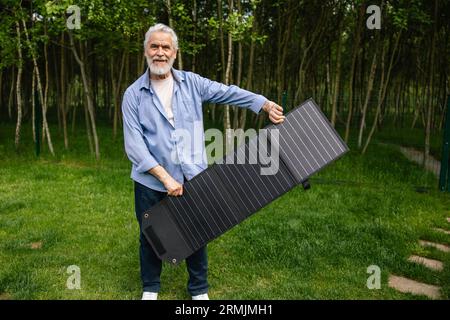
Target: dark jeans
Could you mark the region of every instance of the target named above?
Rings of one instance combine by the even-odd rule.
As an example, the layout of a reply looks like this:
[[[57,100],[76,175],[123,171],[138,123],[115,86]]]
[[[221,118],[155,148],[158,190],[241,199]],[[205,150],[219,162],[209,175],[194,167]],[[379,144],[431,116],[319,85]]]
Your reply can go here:
[[[160,288],[160,278],[162,267],[162,262],[158,257],[142,232],[142,216],[145,211],[163,199],[167,194],[163,192],[156,191],[134,181],[135,199],[135,207],[136,215],[140,228],[140,261],[141,277],[143,284],[143,291],[154,292],[159,292]],[[206,246],[201,248],[186,259],[186,263],[189,276],[187,287],[188,291],[192,296],[207,293],[208,289],[207,274],[207,253]]]

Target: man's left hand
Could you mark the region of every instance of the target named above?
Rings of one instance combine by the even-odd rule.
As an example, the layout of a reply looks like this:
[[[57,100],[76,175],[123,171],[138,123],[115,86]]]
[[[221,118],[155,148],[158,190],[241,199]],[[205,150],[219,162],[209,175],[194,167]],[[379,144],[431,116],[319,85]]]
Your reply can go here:
[[[268,100],[263,106],[263,110],[268,113],[269,119],[270,119],[272,123],[277,124],[281,123],[284,121],[285,117],[283,114],[283,108],[277,104],[272,101]]]

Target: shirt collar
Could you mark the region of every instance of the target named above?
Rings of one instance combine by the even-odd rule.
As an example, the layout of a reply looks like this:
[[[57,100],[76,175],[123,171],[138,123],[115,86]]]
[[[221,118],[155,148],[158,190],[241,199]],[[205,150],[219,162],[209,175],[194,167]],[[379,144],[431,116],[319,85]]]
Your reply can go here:
[[[153,93],[152,89],[151,89],[149,73],[150,74],[149,68],[148,67],[143,75],[142,75],[139,88],[141,89],[144,88],[151,91]],[[171,69],[172,73],[172,74],[176,82],[177,81],[179,83],[185,80],[184,76],[182,72],[173,68]]]
[[[181,82],[185,80],[184,77],[184,76],[183,72],[180,71],[173,68],[172,69],[172,73],[175,80],[180,83]]]

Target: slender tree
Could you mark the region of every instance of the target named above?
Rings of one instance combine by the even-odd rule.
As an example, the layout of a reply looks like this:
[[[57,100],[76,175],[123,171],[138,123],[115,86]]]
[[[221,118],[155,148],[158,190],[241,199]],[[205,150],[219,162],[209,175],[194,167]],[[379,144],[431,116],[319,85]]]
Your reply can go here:
[[[23,61],[22,50],[21,35],[20,26],[18,21],[16,21],[17,42],[18,64],[18,70],[16,84],[17,106],[17,118],[15,134],[15,146],[16,150],[18,149],[20,140],[20,134],[22,122],[22,96],[21,98],[22,86],[21,87],[22,79]]]

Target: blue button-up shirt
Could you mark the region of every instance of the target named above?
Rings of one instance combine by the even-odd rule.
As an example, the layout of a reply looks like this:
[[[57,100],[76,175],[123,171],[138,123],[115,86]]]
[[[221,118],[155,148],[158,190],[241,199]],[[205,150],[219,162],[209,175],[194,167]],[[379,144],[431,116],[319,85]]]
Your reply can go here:
[[[174,119],[174,126],[169,122],[164,108],[151,85],[148,68],[147,71],[130,86],[125,90],[122,105],[125,150],[132,164],[131,178],[136,181],[154,190],[163,192],[167,191],[162,183],[148,171],[160,164],[178,183],[183,183],[184,177],[189,180],[202,171],[207,168],[207,162],[204,141],[202,102],[234,105],[249,109],[258,114],[267,100],[264,96],[258,95],[233,85],[229,86],[204,78],[197,74],[173,69],[174,85],[172,104]]]

